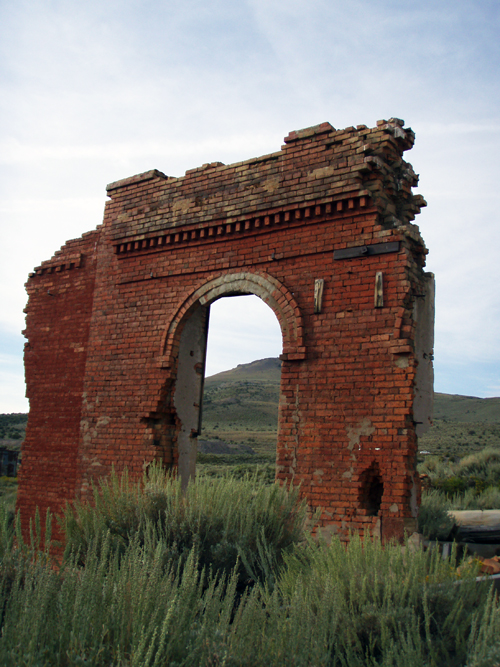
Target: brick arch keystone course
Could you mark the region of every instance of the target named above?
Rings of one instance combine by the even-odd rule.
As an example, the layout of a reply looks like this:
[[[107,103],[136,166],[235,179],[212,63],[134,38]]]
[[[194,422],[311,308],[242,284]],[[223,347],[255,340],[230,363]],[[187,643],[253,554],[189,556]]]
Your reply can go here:
[[[413,220],[426,201],[413,191],[419,179],[403,156],[413,145],[415,133],[398,118],[390,118],[370,127],[363,125],[338,130],[327,123],[289,133],[279,151],[228,166],[215,161],[172,178],[155,169],[109,184],[103,224],[66,244],[31,273],[27,282],[25,369],[30,411],[22,455],[18,501],[25,527],[38,505],[42,518],[48,506],[57,513],[69,499],[88,497],[91,482],[126,466],[132,476],[141,476],[144,464],[159,458],[170,466],[193,471],[196,390],[202,374],[203,334],[210,302],[227,293],[254,293],[268,302],[280,321],[284,346],[281,381],[276,470],[277,481],[298,483],[312,510],[322,508],[320,531],[347,539],[350,531],[369,531],[376,536],[401,538],[405,530],[414,530],[419,500],[419,480],[415,468],[419,436],[429,427],[432,414],[433,276],[424,271],[427,249]],[[384,491],[376,517],[369,514],[359,501],[364,470],[377,463]],[[180,389],[179,371],[191,380]]]
[[[197,289],[182,305],[176,313],[166,333],[161,350],[161,358],[167,366],[171,366],[178,329],[182,324],[189,312],[199,304],[205,306],[224,296],[253,294],[259,297],[273,310],[281,327],[283,342],[283,359],[305,359],[305,349],[303,339],[303,320],[297,303],[288,289],[270,274],[246,272],[243,273],[229,273],[209,281]]]

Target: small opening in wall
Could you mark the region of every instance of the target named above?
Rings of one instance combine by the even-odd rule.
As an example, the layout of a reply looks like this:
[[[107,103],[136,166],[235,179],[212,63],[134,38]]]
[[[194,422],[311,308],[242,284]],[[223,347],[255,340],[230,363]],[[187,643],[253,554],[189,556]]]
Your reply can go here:
[[[360,480],[360,495],[359,493],[360,508],[366,510],[368,516],[377,516],[379,512],[381,504],[384,488],[383,482],[377,462],[373,462],[369,468],[362,473]]]

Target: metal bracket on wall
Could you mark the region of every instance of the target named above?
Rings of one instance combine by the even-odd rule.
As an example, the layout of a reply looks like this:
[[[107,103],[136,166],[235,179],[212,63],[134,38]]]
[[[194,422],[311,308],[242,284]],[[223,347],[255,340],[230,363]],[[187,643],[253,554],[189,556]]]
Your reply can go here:
[[[398,252],[400,249],[400,241],[393,242],[374,244],[367,246],[366,245],[336,250],[335,249],[333,259],[336,260],[354,258]]]
[[[374,305],[375,308],[380,308],[384,306],[383,285],[383,272],[380,271],[376,273],[375,280]]]
[[[324,279],[315,279],[314,296],[314,313],[316,314],[321,313],[322,309],[322,305],[324,285]]]

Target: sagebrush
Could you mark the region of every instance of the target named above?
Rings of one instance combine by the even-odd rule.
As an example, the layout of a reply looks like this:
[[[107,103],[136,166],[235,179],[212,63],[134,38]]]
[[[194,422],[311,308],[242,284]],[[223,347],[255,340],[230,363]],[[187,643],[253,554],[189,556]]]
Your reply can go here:
[[[197,480],[183,497],[175,481],[157,470],[145,482],[135,485],[117,476],[95,490],[95,507],[80,505],[68,510],[64,519],[70,545],[62,563],[56,568],[42,547],[39,525],[35,523],[29,543],[23,543],[18,519],[14,525],[0,506],[0,665],[123,666],[283,666],[306,667],[417,666],[485,667],[494,665],[500,653],[500,607],[487,582],[476,585],[474,565],[457,567],[456,553],[444,560],[436,550],[426,552],[354,536],[348,546],[335,539],[328,545],[313,539],[304,527],[303,508],[294,490],[277,487],[265,489],[254,480]],[[232,568],[218,552],[234,556]],[[178,543],[172,539],[178,529]]]

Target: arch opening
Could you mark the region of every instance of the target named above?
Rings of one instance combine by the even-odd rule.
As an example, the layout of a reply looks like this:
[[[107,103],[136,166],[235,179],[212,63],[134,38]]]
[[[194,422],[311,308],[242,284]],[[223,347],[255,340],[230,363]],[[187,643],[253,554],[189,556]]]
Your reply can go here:
[[[202,429],[198,442],[197,466],[207,474],[217,474],[224,470],[243,472],[258,465],[265,480],[273,481],[276,470],[276,446],[278,426],[278,412],[281,377],[281,362],[278,358],[282,351],[282,331],[274,313],[262,300],[253,295],[217,299],[211,305],[202,414]]]
[[[172,463],[177,465],[183,488],[195,474],[198,441],[202,420],[202,407],[207,347],[208,326],[211,304],[225,297],[253,295],[260,298],[271,310],[277,320],[283,347],[282,359],[303,359],[305,354],[302,316],[293,296],[282,284],[268,273],[245,273],[225,274],[202,285],[181,304],[166,331],[158,364],[164,368],[168,368],[168,382],[171,388],[170,397],[170,417],[175,433],[171,441]]]

